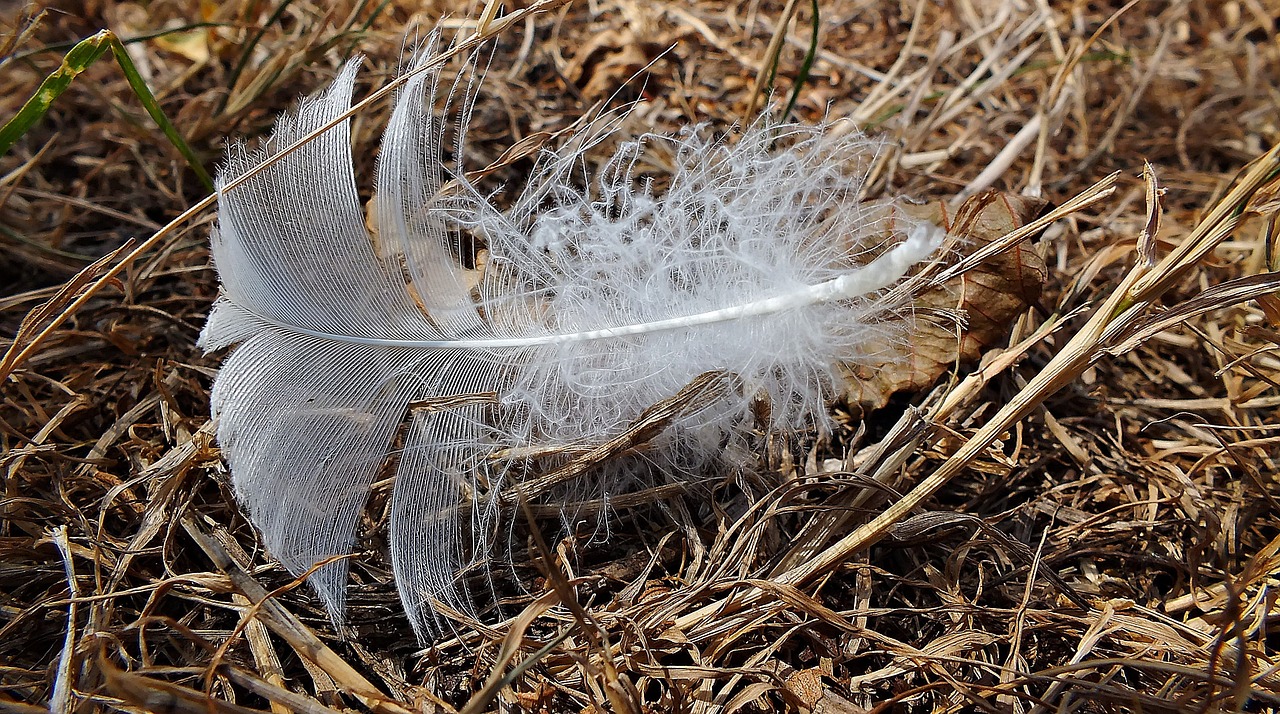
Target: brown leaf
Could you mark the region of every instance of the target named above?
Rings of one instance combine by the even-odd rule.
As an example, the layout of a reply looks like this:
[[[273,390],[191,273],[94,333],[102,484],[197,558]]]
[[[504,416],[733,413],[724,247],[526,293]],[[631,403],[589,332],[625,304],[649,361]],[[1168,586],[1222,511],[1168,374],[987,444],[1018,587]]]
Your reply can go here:
[[[610,96],[636,73],[649,63],[650,59],[636,37],[630,29],[623,28],[618,30],[611,29],[600,32],[579,50],[563,71],[566,78],[578,85],[583,97],[589,100],[601,99]]]
[[[916,315],[910,334],[910,346],[902,358],[872,364],[847,366],[845,398],[849,405],[865,413],[883,407],[895,393],[921,390],[930,386],[955,363],[976,360],[987,348],[1005,342],[1011,322],[1038,299],[1048,272],[1043,257],[1026,242],[995,256],[970,271],[916,298],[913,304]],[[961,255],[969,255],[1035,218],[1044,205],[1043,201],[989,191],[968,199],[952,216],[944,204],[938,203],[904,209],[911,215],[944,227],[949,234],[962,236],[964,241],[958,248]],[[947,315],[962,315],[964,324],[940,318]]]

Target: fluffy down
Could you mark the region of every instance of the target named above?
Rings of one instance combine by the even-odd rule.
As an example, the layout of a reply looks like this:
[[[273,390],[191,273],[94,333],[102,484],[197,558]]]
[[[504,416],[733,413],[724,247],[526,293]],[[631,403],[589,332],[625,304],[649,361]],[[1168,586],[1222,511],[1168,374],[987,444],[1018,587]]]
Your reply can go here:
[[[499,531],[497,494],[512,476],[491,455],[512,449],[602,442],[707,371],[731,372],[745,387],[675,424],[649,454],[658,468],[687,469],[743,425],[752,399],[767,396],[776,430],[823,422],[838,363],[867,359],[866,345],[883,343],[902,305],[882,296],[938,247],[940,231],[904,220],[888,202],[861,201],[862,176],[878,145],[855,131],[758,123],[733,142],[711,139],[702,129],[630,142],[592,176],[583,176],[584,154],[601,136],[591,134],[541,158],[511,209],[503,211],[438,160],[443,130],[430,114],[437,90],[434,76],[420,72],[400,92],[379,156],[375,208],[378,236],[368,235],[353,176],[348,121],[340,123],[285,156],[279,152],[348,109],[358,63],[352,62],[328,91],[282,119],[261,151],[233,150],[221,177],[253,176],[221,193],[218,227],[210,243],[223,288],[200,340],[206,352],[236,345],[215,382],[212,399],[220,443],[237,492],[270,551],[294,574],[351,551],[370,486],[389,461],[396,464],[389,542],[398,588],[414,630],[424,641],[440,630],[442,610],[475,611],[459,573],[485,557]],[[346,561],[340,558],[317,569],[310,580],[338,622],[345,606]],[[484,278],[475,291],[459,261],[464,230],[488,246]],[[570,487],[583,496],[610,494],[620,481],[606,467]],[[458,190],[440,191],[447,172]],[[391,454],[399,432],[404,448]]]

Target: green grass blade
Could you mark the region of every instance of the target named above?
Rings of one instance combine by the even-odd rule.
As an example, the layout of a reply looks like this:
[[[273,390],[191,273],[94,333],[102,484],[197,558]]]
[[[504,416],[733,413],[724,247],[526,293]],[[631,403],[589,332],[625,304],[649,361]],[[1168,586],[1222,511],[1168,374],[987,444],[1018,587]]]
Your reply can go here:
[[[108,37],[108,45],[130,86],[150,116],[171,143],[186,160],[188,164],[206,190],[211,193],[214,191],[214,182],[198,158],[165,114],[148,86],[137,70],[124,46],[114,34],[109,31],[103,31]]]
[[[108,51],[112,53],[130,86],[152,119],[187,162],[206,190],[212,193],[214,188],[212,179],[192,150],[165,114],[128,55],[123,45],[112,31],[103,30],[71,47],[64,57],[59,68],[46,77],[34,94],[13,117],[0,128],[0,155],[2,155],[38,121],[45,115],[52,104],[70,85],[74,79]]]
[[[109,49],[109,38],[115,37],[108,31],[102,31],[75,45],[64,57],[60,66],[45,79],[33,95],[11,119],[0,128],[0,156],[4,153],[40,119],[45,115],[52,104],[67,88],[76,76],[83,72]]]
[[[800,93],[808,79],[818,52],[820,35],[820,12],[818,0],[812,0],[812,28],[810,44],[803,61],[793,87],[790,98],[782,115],[782,121],[788,120],[798,100]]]

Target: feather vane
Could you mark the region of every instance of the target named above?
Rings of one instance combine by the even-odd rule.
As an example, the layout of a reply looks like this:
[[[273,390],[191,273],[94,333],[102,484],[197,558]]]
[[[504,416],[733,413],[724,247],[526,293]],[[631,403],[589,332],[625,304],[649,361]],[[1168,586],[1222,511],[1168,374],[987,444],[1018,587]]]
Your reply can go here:
[[[226,192],[221,178],[218,224],[210,243],[223,288],[199,341],[206,352],[236,346],[223,364],[211,394],[220,444],[236,490],[272,554],[292,573],[304,572],[323,559],[350,553],[370,489],[402,432],[390,514],[391,561],[410,622],[423,640],[438,630],[437,605],[469,611],[472,600],[457,573],[492,545],[505,470],[489,458],[502,449],[602,442],[709,370],[732,373],[745,385],[744,398],[728,398],[687,415],[662,444],[682,452],[713,451],[744,421],[755,394],[769,398],[772,428],[791,428],[822,416],[840,363],[869,358],[867,347],[892,330],[883,319],[902,306],[880,297],[937,248],[942,232],[894,213],[890,202],[859,201],[863,172],[878,145],[857,133],[794,125],[752,126],[735,144],[713,141],[697,130],[625,143],[590,182],[577,180],[590,137],[543,155],[510,209],[501,212],[457,170],[450,175],[458,189],[445,195],[439,153],[444,131],[430,113],[438,79],[423,72],[401,90],[383,138],[372,208],[377,236],[367,231],[352,166],[349,121],[341,122]],[[327,91],[280,120],[272,137],[258,152],[233,149],[221,177],[239,176],[348,109],[359,63],[351,62]],[[316,569],[309,579],[336,621],[345,609],[346,561],[338,560]],[[460,263],[462,230],[483,240],[488,258],[478,287]],[[647,168],[664,155],[675,168],[661,191]],[[468,395],[492,395],[492,399],[460,398],[430,410],[415,405]],[[615,486],[606,478],[598,487],[606,497]]]

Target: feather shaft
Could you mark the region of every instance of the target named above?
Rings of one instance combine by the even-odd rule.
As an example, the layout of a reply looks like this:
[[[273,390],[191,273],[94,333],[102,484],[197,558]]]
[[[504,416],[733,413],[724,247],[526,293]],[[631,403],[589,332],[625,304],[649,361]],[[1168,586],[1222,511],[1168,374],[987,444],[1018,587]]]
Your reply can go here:
[[[430,114],[439,87],[434,73],[421,73],[405,84],[384,134],[372,211],[378,234],[366,230],[352,167],[348,110],[356,73],[354,62],[343,69],[328,92],[304,101],[257,154],[234,148],[220,182],[218,227],[210,242],[223,287],[200,340],[206,351],[235,346],[215,381],[211,402],[234,487],[272,553],[295,575],[354,547],[360,512],[393,447],[399,456],[390,507],[390,554],[399,593],[415,632],[425,641],[441,629],[441,610],[476,612],[460,573],[492,550],[501,498],[518,475],[525,487],[541,483],[534,464],[495,461],[495,453],[566,453],[566,445],[607,447],[705,374],[731,374],[741,388],[707,392],[695,406],[667,416],[639,462],[587,464],[543,498],[569,503],[609,499],[661,473],[695,473],[723,468],[727,439],[741,437],[758,398],[770,402],[768,430],[824,423],[828,398],[844,363],[857,362],[901,342],[905,322],[889,320],[902,306],[898,283],[939,247],[943,232],[893,212],[891,201],[859,201],[864,170],[880,144],[859,134],[795,125],[750,126],[734,144],[711,141],[696,130],[624,143],[594,178],[573,175],[587,151],[608,136],[588,133],[539,159],[510,209],[499,212],[459,168],[447,173],[438,161],[446,130]],[[338,559],[314,570],[309,580],[339,622],[345,605],[346,562]],[[651,144],[670,148],[670,180],[660,196],[636,173]],[[479,285],[458,260],[472,249],[461,231],[479,233],[489,250]],[[473,82],[463,92],[455,153],[461,155]],[[445,178],[459,190],[442,196]]]
[[[516,349],[620,338],[696,327],[782,313],[832,301],[857,298],[890,287],[899,281],[909,269],[929,256],[941,243],[942,233],[931,226],[918,226],[910,237],[867,265],[842,276],[786,294],[719,309],[679,317],[594,330],[516,338],[421,340],[374,338],[314,330],[254,314],[255,319],[281,329],[320,339],[377,347],[393,347],[415,349],[440,349],[489,350]]]

